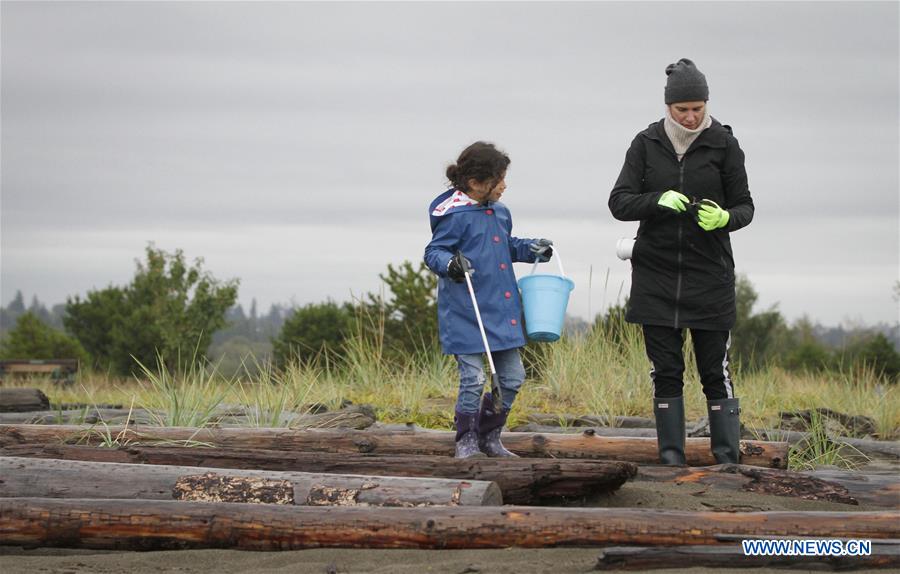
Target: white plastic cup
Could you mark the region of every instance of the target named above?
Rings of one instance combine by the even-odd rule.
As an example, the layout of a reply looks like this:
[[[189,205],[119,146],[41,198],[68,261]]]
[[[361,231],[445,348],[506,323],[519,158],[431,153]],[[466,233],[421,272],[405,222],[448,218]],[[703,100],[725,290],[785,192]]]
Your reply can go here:
[[[629,260],[632,256],[633,247],[635,243],[635,239],[631,238],[621,238],[617,241],[616,248],[616,254],[619,259],[624,260]]]

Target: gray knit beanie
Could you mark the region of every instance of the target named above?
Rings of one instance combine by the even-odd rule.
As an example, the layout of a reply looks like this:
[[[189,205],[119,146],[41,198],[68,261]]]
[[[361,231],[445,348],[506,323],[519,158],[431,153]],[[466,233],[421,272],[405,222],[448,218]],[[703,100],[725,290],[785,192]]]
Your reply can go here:
[[[678,102],[697,101],[708,101],[709,91],[704,74],[699,71],[691,60],[682,57],[677,63],[666,66],[667,82],[665,89],[665,101],[666,105]]]

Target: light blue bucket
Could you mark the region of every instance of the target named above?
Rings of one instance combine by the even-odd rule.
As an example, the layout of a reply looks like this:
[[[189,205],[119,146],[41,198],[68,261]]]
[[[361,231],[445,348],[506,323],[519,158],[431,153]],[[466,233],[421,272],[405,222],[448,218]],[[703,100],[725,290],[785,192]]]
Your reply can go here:
[[[522,278],[518,282],[523,302],[526,332],[531,340],[542,342],[552,342],[559,339],[562,332],[566,310],[570,293],[575,287],[574,281],[565,276],[558,251],[555,247],[553,256],[559,264],[560,275],[533,274],[537,267],[537,261],[532,269],[532,274]]]

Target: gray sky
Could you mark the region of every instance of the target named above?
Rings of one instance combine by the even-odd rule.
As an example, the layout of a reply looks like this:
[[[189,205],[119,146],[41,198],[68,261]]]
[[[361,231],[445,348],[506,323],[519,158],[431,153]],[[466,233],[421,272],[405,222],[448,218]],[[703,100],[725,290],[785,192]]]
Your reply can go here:
[[[732,235],[738,271],[747,274],[760,293],[762,307],[776,303],[789,320],[806,314],[825,323],[898,321],[892,286],[898,279],[898,173],[900,106],[898,3],[222,3],[1,3],[2,193],[0,296],[6,305],[18,289],[47,303],[130,279],[147,243],[205,259],[205,267],[219,278],[241,278],[240,302],[305,304],[379,290],[378,274],[391,262],[419,261],[430,237],[426,206],[444,187],[444,169],[472,140],[493,140],[512,157],[504,200],[514,213],[515,236],[552,238],[576,287],[568,311],[584,317],[599,311],[629,289],[630,265],[615,258],[615,240],[633,234],[637,224],[614,221],[605,204],[633,135],[663,115],[664,66],[684,56],[693,59],[708,78],[712,116],[732,126],[747,156],[747,170],[757,211],[752,225]]]

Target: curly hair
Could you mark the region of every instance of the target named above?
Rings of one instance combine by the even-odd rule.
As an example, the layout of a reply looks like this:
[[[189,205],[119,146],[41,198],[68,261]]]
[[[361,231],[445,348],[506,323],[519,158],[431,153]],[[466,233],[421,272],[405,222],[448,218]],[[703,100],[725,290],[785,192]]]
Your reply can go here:
[[[510,163],[510,158],[491,143],[477,141],[464,149],[455,163],[446,168],[446,177],[456,189],[465,192],[471,191],[468,187],[468,182],[471,178],[478,182],[497,182],[504,176]]]

